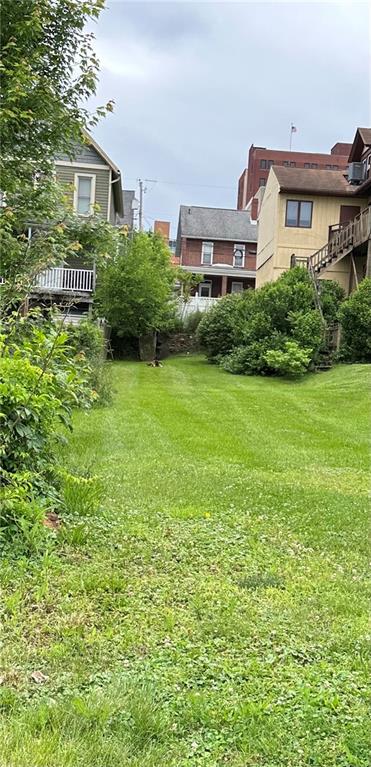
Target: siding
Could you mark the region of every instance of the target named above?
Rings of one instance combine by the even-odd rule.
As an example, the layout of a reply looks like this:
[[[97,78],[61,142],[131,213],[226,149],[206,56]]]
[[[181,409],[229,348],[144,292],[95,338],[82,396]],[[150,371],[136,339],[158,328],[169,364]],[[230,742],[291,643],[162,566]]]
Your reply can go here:
[[[77,162],[93,164],[97,165],[106,166],[107,164],[106,162],[98,153],[92,146],[86,145],[76,146],[76,150],[74,154],[74,161]],[[60,154],[55,158],[60,161],[69,161],[72,159],[66,154]]]
[[[110,180],[110,171],[105,168],[99,168],[95,171],[84,168],[57,165],[56,168],[56,177],[58,182],[67,187],[67,193],[72,205],[73,203],[73,192],[74,178],[76,173],[87,174],[96,175],[95,198],[95,203],[100,206],[99,215],[103,218],[108,219],[108,203]]]

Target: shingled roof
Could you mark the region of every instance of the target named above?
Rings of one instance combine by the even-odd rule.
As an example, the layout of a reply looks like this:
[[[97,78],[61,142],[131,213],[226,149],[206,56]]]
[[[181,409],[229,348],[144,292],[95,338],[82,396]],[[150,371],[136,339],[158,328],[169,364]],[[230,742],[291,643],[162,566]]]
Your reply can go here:
[[[371,146],[371,128],[357,128],[351,151],[349,157],[349,162],[360,161],[363,152],[365,147]]]
[[[225,240],[237,242],[257,242],[257,226],[250,223],[250,214],[246,211],[218,208],[180,205],[178,229],[178,237],[184,237],[207,240]]]
[[[343,171],[298,168],[273,166],[271,171],[276,175],[281,191],[321,195],[340,196],[353,196],[358,188],[349,184],[346,176]]]

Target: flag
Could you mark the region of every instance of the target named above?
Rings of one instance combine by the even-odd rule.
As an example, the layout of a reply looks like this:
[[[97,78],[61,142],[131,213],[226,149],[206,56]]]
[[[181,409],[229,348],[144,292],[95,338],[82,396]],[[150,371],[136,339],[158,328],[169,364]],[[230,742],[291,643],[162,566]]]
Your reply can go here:
[[[297,129],[292,123],[291,127],[291,131],[292,133],[296,133],[297,131]]]

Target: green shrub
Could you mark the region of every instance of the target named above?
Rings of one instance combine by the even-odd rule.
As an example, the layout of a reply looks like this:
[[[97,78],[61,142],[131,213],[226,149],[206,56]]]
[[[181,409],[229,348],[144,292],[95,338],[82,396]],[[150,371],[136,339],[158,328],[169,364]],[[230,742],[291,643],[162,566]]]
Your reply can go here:
[[[184,332],[190,335],[196,333],[198,327],[204,315],[204,313],[198,310],[193,312],[187,316],[184,321]]]
[[[272,372],[264,357],[274,342],[272,336],[271,339],[264,339],[252,341],[246,345],[236,347],[230,354],[223,357],[220,363],[224,370],[233,374],[237,374],[252,375],[258,372],[261,374],[268,374]]]
[[[219,302],[202,320],[199,326],[198,334],[209,359],[222,365],[225,370],[232,373],[273,375],[271,374],[298,374],[312,365],[323,348],[325,341],[325,323],[315,305],[313,285],[307,272],[299,267],[285,273],[275,282],[269,283],[255,291],[247,291],[241,297],[230,296]],[[329,291],[329,304],[334,292],[331,287]]]
[[[95,323],[89,320],[84,320],[76,325],[70,325],[67,327],[68,339],[68,345],[75,355],[83,352],[88,360],[94,360],[104,356],[104,348],[105,344],[102,329]]]
[[[371,278],[366,278],[361,283],[358,290],[352,294],[349,298],[344,301],[339,310],[339,317],[341,324],[342,331],[341,342],[341,354],[342,358],[349,362],[371,362]]]
[[[345,293],[342,287],[334,280],[323,279],[319,281],[321,306],[325,320],[330,325],[332,325],[339,320],[339,311],[341,304],[345,297]]]
[[[45,547],[46,542],[50,535],[50,531],[44,526],[45,510],[40,501],[29,496],[27,488],[14,481],[0,486],[0,551],[6,549],[17,555],[28,555],[33,554]]]
[[[296,377],[304,374],[307,370],[311,361],[312,349],[301,347],[296,341],[286,341],[283,350],[268,350],[265,355],[265,360],[268,365],[275,373],[279,375]]]
[[[101,500],[101,488],[98,477],[89,475],[85,476],[64,472],[60,472],[61,480],[61,496],[64,509],[66,514],[71,516],[84,517],[96,514],[99,508]]]
[[[244,296],[233,294],[223,298],[214,305],[209,311],[205,312],[197,328],[197,337],[201,345],[205,350],[209,361],[215,361],[219,357],[223,356],[231,352],[233,348],[241,342],[242,338],[242,331],[244,323],[244,314],[247,302]],[[248,291],[247,295],[252,294],[252,291]]]
[[[0,418],[1,422],[0,457],[2,469],[7,472],[21,472],[29,469],[36,473],[46,471],[53,459],[58,421],[68,423],[69,409],[58,396],[58,388],[51,373],[46,373],[23,357],[2,357],[0,361]]]

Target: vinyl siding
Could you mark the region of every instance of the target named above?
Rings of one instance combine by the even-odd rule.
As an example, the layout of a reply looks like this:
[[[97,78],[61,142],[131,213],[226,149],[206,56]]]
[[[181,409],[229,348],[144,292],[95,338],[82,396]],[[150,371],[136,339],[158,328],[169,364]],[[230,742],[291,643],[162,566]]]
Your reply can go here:
[[[83,167],[71,166],[67,166],[56,165],[56,175],[57,181],[66,186],[68,195],[72,206],[73,202],[74,182],[75,174],[84,174],[95,175],[96,179],[95,192],[95,204],[99,204],[100,208],[99,215],[108,220],[108,201],[109,195],[110,173],[109,169],[104,168],[100,168],[89,170]]]
[[[92,146],[84,145],[76,147],[73,160],[75,162],[88,163],[97,165],[106,166],[106,162],[97,152]],[[60,161],[69,161],[72,159],[66,154],[59,154],[56,159]]]

